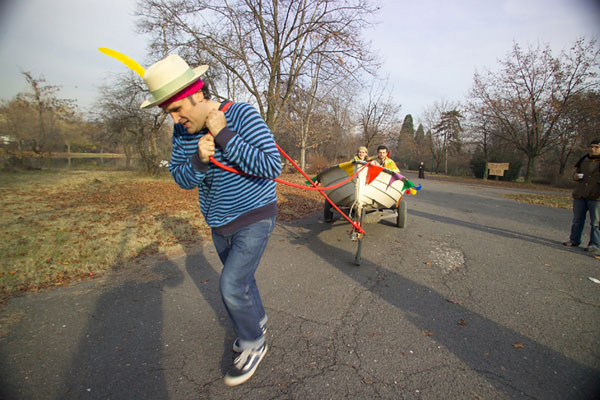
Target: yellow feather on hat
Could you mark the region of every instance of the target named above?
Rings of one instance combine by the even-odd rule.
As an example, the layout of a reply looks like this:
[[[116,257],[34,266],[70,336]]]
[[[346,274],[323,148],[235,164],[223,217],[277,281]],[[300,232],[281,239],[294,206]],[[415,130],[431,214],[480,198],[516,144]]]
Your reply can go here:
[[[124,64],[129,68],[135,72],[141,77],[143,77],[145,73],[145,69],[138,63],[134,60],[127,56],[117,51],[105,47],[101,47],[97,49],[103,53],[107,55],[116,59]]]

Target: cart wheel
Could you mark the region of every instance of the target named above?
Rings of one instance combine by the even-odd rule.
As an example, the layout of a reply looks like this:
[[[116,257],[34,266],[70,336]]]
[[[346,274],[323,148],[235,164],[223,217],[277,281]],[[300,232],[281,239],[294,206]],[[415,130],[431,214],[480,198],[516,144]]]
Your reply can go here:
[[[326,200],[325,199],[323,210],[323,217],[325,222],[332,222],[333,220],[333,213],[331,209],[331,204]]]
[[[355,263],[358,267],[360,265],[362,260],[361,255],[364,236],[358,240],[357,245],[357,251],[355,257]],[[366,213],[366,207],[362,207],[361,209],[359,222],[359,226],[362,228],[364,225],[364,220]]]
[[[397,209],[397,217],[396,226],[399,228],[405,228],[407,223],[407,205],[405,201],[401,201],[398,206]]]

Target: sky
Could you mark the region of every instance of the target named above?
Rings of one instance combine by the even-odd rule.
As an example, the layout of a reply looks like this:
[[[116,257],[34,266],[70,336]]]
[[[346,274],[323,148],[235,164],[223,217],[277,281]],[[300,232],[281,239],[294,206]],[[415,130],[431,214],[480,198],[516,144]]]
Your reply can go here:
[[[555,55],[569,48],[579,37],[600,39],[600,0],[381,0],[381,11],[372,17],[378,24],[364,33],[382,59],[380,75],[388,78],[392,97],[401,107],[402,118],[410,113],[416,122],[426,109],[439,101],[460,102],[465,100],[472,85],[474,72],[497,68],[499,59],[504,59],[515,42],[525,48],[530,45],[549,44]],[[57,96],[76,100],[81,111],[90,110],[98,95],[98,87],[112,75],[127,72],[126,67],[97,51],[98,46],[117,50],[136,60],[145,67],[147,38],[135,32],[135,0],[0,0],[0,99],[9,100],[18,93],[28,89],[21,71],[31,71],[35,77],[43,76],[48,84],[63,87]]]

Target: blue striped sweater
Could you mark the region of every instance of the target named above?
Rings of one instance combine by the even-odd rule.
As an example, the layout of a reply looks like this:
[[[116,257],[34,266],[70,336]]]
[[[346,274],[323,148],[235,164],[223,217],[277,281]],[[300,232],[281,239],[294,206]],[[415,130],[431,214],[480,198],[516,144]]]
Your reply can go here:
[[[256,109],[247,103],[233,103],[225,112],[227,125],[215,138],[215,159],[226,165],[257,177],[241,176],[224,170],[211,163],[205,164],[199,161],[197,143],[201,137],[209,132],[205,129],[195,134],[189,134],[181,124],[174,125],[172,141],[173,146],[170,170],[175,182],[184,189],[193,189],[197,187],[201,210],[207,223],[216,233],[229,234],[240,228],[262,219],[276,215],[277,211],[276,182],[268,178],[276,178],[281,172],[281,160],[272,133]]]

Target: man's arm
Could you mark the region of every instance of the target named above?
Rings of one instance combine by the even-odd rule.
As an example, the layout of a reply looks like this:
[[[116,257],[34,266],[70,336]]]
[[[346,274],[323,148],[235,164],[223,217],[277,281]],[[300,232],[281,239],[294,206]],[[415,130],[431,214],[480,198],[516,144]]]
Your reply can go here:
[[[172,140],[172,155],[169,168],[173,178],[180,187],[186,189],[192,189],[198,186],[204,180],[206,171],[208,170],[208,163],[203,162],[200,158],[198,150],[200,142],[199,135],[188,135],[179,131],[184,128],[179,125],[175,125]]]
[[[233,122],[219,131],[215,138],[215,143],[223,149],[225,159],[235,164],[243,171],[248,174],[271,179],[279,176],[281,172],[281,159],[272,134],[270,130],[256,109],[246,103],[237,103],[229,108]]]

